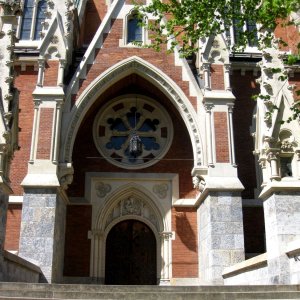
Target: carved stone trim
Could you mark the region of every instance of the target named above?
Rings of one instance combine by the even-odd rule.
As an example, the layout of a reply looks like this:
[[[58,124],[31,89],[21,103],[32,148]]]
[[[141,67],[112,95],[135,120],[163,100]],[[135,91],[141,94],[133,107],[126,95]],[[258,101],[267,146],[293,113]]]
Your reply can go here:
[[[168,185],[166,184],[158,184],[153,186],[153,191],[158,197],[162,199],[166,197],[167,195],[168,189]]]
[[[102,198],[106,196],[111,190],[111,185],[101,182],[100,182],[96,184],[95,188],[97,191],[96,193],[98,197]]]

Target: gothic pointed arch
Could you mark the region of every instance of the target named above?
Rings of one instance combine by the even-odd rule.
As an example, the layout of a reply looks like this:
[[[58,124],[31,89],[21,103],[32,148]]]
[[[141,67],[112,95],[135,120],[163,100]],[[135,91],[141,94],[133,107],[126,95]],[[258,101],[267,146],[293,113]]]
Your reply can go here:
[[[126,186],[123,186],[112,194],[106,202],[105,206],[97,214],[94,226],[96,230],[98,230],[107,234],[112,227],[119,222],[128,218],[142,221],[150,227],[153,231],[157,233],[165,231],[169,231],[168,224],[165,220],[163,209],[157,206],[151,198],[147,194],[143,187],[135,183],[131,183]]]
[[[185,94],[176,83],[160,70],[151,64],[138,57],[133,56],[113,66],[98,76],[84,91],[79,97],[69,113],[65,115],[64,126],[63,130],[61,160],[65,162],[72,162],[72,153],[75,139],[81,123],[86,113],[99,96],[111,86],[123,78],[134,73],[142,77],[154,85],[166,95],[177,109],[183,120],[189,133],[193,149],[194,163],[195,167],[201,166],[203,160],[202,141],[199,128],[198,127],[196,111]],[[67,99],[66,106],[70,105],[71,99]]]

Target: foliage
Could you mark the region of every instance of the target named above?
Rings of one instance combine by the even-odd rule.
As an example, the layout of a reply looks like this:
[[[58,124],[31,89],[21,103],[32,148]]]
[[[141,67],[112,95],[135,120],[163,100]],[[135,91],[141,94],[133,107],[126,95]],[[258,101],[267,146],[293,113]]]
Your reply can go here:
[[[179,45],[178,50],[182,56],[189,56],[199,50],[199,40],[204,40],[210,36],[214,36],[221,33],[226,35],[228,40],[234,38],[234,42],[229,43],[232,52],[243,51],[247,45],[255,45],[261,50],[278,45],[282,47],[287,47],[287,42],[281,39],[277,39],[277,43],[274,44],[274,30],[279,26],[299,26],[291,17],[292,12],[300,12],[300,0],[152,0],[146,5],[136,4],[136,8],[139,13],[141,23],[151,32],[150,37],[152,41],[148,46],[158,51],[161,50],[162,45],[168,44],[170,53]],[[300,43],[296,46],[298,53],[290,54],[286,56],[285,63],[291,65],[299,63],[300,57]],[[293,107],[291,107],[292,115],[286,122],[290,122],[300,116],[299,100],[298,102],[299,91],[295,92],[297,98]],[[289,79],[284,69],[278,68],[272,68],[271,72],[278,75],[278,80],[284,83]],[[266,104],[270,102],[269,95],[260,95],[253,96],[254,99],[262,99]],[[269,105],[267,116],[270,119],[274,110],[278,107]],[[234,27],[234,37],[231,36],[230,31]]]
[[[300,9],[300,0],[152,0],[150,4],[146,5],[137,5],[143,25],[152,33],[151,37],[152,41],[150,47],[160,51],[162,44],[169,43],[171,52],[180,43],[180,51],[183,56],[188,56],[196,51],[198,46],[198,41],[209,36],[224,33],[228,36],[231,27],[235,27],[235,40],[234,51],[243,50],[247,44],[257,44],[262,49],[271,45],[273,36],[272,33],[278,24],[278,20],[290,20],[283,25],[291,25],[295,23],[288,18],[292,12]],[[254,24],[260,24],[258,30]]]

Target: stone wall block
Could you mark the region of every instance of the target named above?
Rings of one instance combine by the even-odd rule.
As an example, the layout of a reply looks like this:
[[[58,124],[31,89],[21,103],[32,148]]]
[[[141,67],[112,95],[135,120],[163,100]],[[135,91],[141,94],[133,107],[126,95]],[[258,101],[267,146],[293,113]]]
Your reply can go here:
[[[45,282],[58,282],[62,276],[65,228],[65,202],[56,194],[56,190],[44,189],[40,189],[38,193],[36,190],[29,190],[24,194],[22,218],[19,253],[20,256],[39,265],[43,273]]]
[[[222,250],[213,250],[209,252],[209,254],[208,259],[212,262],[211,265],[214,266],[228,266],[231,262],[231,257],[230,252]]]
[[[245,258],[244,253],[243,251],[239,250],[232,250],[231,252],[230,250],[231,260],[231,265],[233,265],[242,261],[244,261]]]
[[[228,250],[235,249],[235,236],[231,235],[221,235],[221,249],[226,249]]]
[[[199,208],[199,267],[200,278],[204,283],[215,284],[222,284],[223,282],[222,273],[225,267],[227,267],[244,260],[244,248],[243,225],[241,198],[235,194],[220,192],[221,193],[214,192],[206,198],[204,202],[202,202]],[[205,224],[208,219],[209,223]],[[206,213],[207,217],[203,217]]]
[[[244,249],[244,235],[242,234],[238,234],[240,235],[235,235],[234,238],[234,248],[237,249]]]
[[[230,207],[231,211],[231,221],[236,222],[234,221],[238,222],[243,218],[242,211],[241,207],[239,206],[232,206]]]

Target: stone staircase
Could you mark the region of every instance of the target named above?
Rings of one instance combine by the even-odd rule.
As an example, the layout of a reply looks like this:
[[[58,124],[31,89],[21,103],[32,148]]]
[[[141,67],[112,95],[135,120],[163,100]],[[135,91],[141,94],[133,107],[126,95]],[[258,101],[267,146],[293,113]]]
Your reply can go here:
[[[41,284],[19,283],[0,283],[0,299],[34,300],[43,299],[96,299],[153,300],[182,300],[189,299],[194,300],[198,299],[215,300],[257,299],[300,299],[300,285],[251,286],[167,286],[119,286],[71,284]]]

